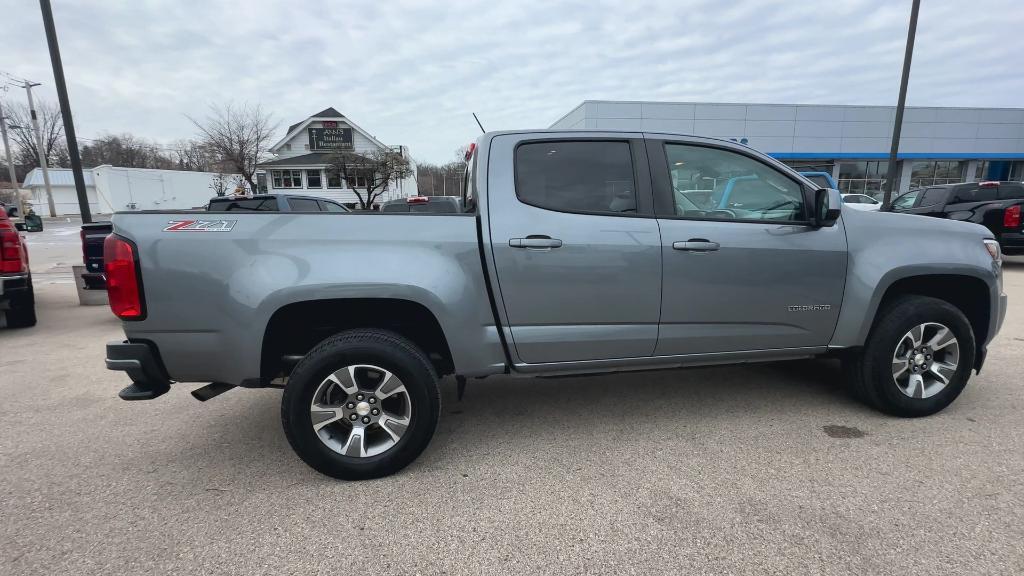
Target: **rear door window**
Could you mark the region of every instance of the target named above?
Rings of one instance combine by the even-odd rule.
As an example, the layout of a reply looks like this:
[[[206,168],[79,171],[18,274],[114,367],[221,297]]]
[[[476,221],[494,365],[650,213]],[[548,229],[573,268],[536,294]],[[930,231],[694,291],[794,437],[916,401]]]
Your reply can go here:
[[[619,215],[636,213],[637,205],[631,150],[628,142],[616,141],[549,141],[524,143],[517,148],[515,154],[516,193],[521,202],[553,211]]]
[[[348,212],[348,210],[344,207],[342,205],[331,202],[321,201],[320,203],[322,211],[333,212]]]
[[[317,200],[297,198],[289,198],[288,203],[291,211],[298,212],[319,212],[320,210]]]
[[[928,188],[923,195],[919,207],[925,207],[940,204],[945,199],[947,192],[945,188]]]
[[[211,201],[209,208],[210,211],[278,211],[278,204],[276,198],[252,198],[248,199],[239,199]]]

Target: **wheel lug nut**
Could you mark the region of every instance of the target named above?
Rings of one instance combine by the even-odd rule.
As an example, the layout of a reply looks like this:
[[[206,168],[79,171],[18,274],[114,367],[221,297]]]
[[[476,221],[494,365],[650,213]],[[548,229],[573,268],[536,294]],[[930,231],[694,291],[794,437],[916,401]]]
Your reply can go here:
[[[350,402],[345,406],[349,409],[354,409],[355,407],[355,403],[351,402]]]
[[[358,419],[358,415],[356,414],[352,414],[350,417],[351,420],[354,421]]]
[[[370,419],[367,415],[367,417],[363,417],[362,421],[365,425],[366,424],[370,423]]]
[[[364,395],[362,394],[357,394],[356,399],[360,401],[361,401],[364,399]]]
[[[375,404],[376,402],[376,398],[374,397],[370,397],[368,401],[371,404]]]
[[[375,408],[371,410],[371,414],[375,416],[380,414],[380,410]]]

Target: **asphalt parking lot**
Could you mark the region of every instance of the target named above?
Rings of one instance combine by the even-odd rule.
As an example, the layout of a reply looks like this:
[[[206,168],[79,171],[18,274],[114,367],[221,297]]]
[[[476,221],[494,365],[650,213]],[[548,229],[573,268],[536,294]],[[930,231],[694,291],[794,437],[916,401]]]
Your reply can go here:
[[[1012,306],[984,370],[950,408],[934,417],[907,421],[880,415],[846,397],[836,362],[812,361],[547,380],[499,378],[471,382],[463,402],[456,402],[454,380],[445,380],[443,418],[432,444],[416,463],[394,477],[359,483],[338,482],[311,471],[292,453],[281,431],[277,390],[236,390],[203,404],[192,399],[187,384],[152,402],[126,403],[115,396],[128,379],[103,367],[104,344],[121,336],[119,324],[106,307],[78,307],[69,266],[80,257],[76,223],[48,223],[48,232],[28,236],[36,275],[39,326],[0,334],[0,574],[309,573],[447,574],[704,573],[1024,574],[1024,387],[1019,376],[1024,365],[1024,261],[1006,263],[1006,287]]]

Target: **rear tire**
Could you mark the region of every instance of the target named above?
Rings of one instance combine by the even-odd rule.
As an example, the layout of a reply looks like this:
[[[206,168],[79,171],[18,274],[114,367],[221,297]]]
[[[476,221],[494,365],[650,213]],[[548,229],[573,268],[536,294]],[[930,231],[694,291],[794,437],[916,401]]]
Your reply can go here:
[[[35,307],[34,292],[30,279],[28,289],[24,294],[11,297],[8,304],[9,308],[5,311],[7,328],[25,328],[35,326],[37,322]]]
[[[844,367],[852,393],[863,402],[885,413],[903,417],[919,417],[935,414],[953,402],[960,394],[968,382],[975,358],[975,339],[969,321],[959,309],[945,301],[925,296],[907,295],[898,297],[882,308],[863,348],[848,355],[844,360]],[[921,337],[912,336],[920,329]]]
[[[361,329],[342,332],[321,342],[302,359],[291,374],[282,398],[282,423],[289,443],[302,460],[319,472],[339,479],[358,480],[377,478],[395,473],[416,459],[428,445],[438,423],[440,411],[440,394],[435,370],[426,355],[410,341],[394,333],[373,329]]]

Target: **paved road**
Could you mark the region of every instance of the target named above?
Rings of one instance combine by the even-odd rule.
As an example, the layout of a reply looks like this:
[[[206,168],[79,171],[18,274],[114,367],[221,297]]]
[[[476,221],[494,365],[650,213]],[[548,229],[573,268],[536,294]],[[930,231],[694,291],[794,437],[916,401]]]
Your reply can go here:
[[[431,446],[416,463],[395,477],[360,483],[337,482],[314,473],[292,454],[279,427],[279,391],[234,391],[202,405],[191,398],[186,384],[154,402],[125,403],[115,397],[126,378],[103,370],[103,344],[120,336],[119,325],[105,308],[78,307],[72,284],[44,282],[39,288],[40,326],[29,330],[0,332],[0,574],[296,574],[373,572],[379,574],[646,574],[651,573],[1024,574],[1024,385],[1019,378],[1024,364],[1024,264],[1007,263],[1007,289],[1014,304],[984,371],[949,410],[928,419],[902,420],[880,415],[850,400],[841,389],[838,365],[820,361],[550,380],[497,378],[471,383],[465,400],[454,402],[454,382],[445,380],[443,420]]]

